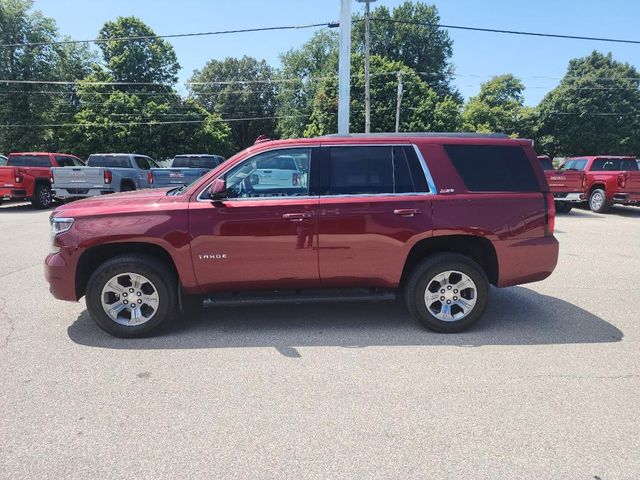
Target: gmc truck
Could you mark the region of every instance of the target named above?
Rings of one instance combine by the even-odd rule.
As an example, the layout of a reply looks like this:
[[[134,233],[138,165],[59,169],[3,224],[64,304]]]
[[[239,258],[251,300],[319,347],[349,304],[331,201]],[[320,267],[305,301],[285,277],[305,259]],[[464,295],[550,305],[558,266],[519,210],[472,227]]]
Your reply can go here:
[[[55,168],[51,169],[52,192],[55,199],[66,200],[84,198],[119,192],[130,191],[152,187],[153,182],[153,175],[150,169],[158,167],[154,160],[147,156],[136,154],[94,154],[90,155],[87,161],[87,166],[68,169]]]
[[[563,172],[572,171],[584,172],[585,178],[582,191],[585,199],[588,203],[591,210],[598,213],[604,213],[612,204],[633,205],[639,206],[640,202],[640,171],[635,157],[607,156],[588,156],[584,157],[568,158],[560,168]]]
[[[51,184],[51,171],[54,167],[63,170],[72,167],[79,167],[84,165],[80,159],[72,155],[60,153],[34,152],[26,153],[10,153],[5,166],[0,166],[0,204],[4,200],[26,200],[31,202],[34,207],[41,209],[50,207],[52,203]]]
[[[241,152],[189,186],[110,195],[61,206],[51,214],[52,249],[45,261],[45,275],[54,298],[71,301],[85,297],[89,314],[101,329],[120,337],[137,337],[151,334],[181,311],[186,313],[203,306],[203,296],[215,304],[251,302],[317,302],[322,300],[403,299],[409,311],[427,327],[438,332],[460,332],[481,318],[489,299],[490,286],[503,287],[543,280],[553,272],[558,258],[558,243],[553,234],[555,221],[554,200],[530,140],[517,140],[501,134],[404,134],[351,135],[261,142]],[[268,187],[254,189],[257,169],[295,157],[298,171],[309,173]]]
[[[551,191],[554,197],[556,211],[560,213],[569,213],[573,207],[584,202],[585,173],[571,169],[561,169],[557,170],[553,168],[552,160],[547,156],[538,156],[543,169]]]
[[[223,157],[218,155],[196,154],[188,154],[184,155],[176,155],[172,161],[171,167],[167,168],[151,168],[153,181],[152,188],[162,188],[176,186],[186,185],[191,183],[219,165],[224,161]]]

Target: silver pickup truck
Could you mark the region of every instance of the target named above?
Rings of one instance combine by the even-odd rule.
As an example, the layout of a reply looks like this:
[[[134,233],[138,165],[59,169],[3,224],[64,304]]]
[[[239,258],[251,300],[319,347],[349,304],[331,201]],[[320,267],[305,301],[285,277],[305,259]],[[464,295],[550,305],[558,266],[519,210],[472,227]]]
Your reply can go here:
[[[185,154],[181,155],[176,155],[172,161],[171,167],[167,168],[152,168],[153,180],[152,188],[162,188],[188,185],[206,173],[215,168],[224,161],[224,157],[219,155],[201,154]]]
[[[150,157],[137,154],[108,154],[93,154],[89,156],[86,167],[60,168],[51,168],[52,184],[52,195],[56,198],[62,200],[91,197],[117,192],[129,191],[151,187],[153,182],[152,168],[157,168],[157,164]]]

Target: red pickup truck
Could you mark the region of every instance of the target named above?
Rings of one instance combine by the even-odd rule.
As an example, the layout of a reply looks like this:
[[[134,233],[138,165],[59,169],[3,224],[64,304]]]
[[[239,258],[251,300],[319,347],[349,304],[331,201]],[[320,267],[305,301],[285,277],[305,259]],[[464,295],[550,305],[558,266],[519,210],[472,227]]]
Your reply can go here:
[[[554,200],[529,140],[515,140],[501,134],[408,134],[351,135],[263,142],[242,151],[189,186],[107,195],[61,206],[51,214],[53,251],[45,260],[45,274],[54,297],[74,302],[85,295],[89,314],[100,327],[116,336],[133,337],[149,334],[172,317],[176,310],[202,306],[203,295],[217,303],[338,300],[403,298],[410,312],[429,328],[439,332],[460,332],[479,318],[487,306],[490,285],[502,287],[542,280],[552,274],[558,258],[558,243],[553,235],[555,219]],[[293,161],[302,174],[287,182],[266,182],[266,173],[259,171],[265,162],[279,163]]]
[[[560,213],[569,213],[576,204],[582,203],[585,199],[584,195],[585,181],[586,178],[584,172],[571,170],[557,170],[553,168],[552,159],[548,156],[537,156],[542,166],[551,191],[554,197],[556,211]]]
[[[78,158],[72,155],[59,153],[31,152],[27,153],[10,153],[5,166],[0,166],[0,204],[4,200],[28,200],[37,208],[47,208],[52,204],[51,185],[51,167],[63,167],[84,166],[83,162]]]
[[[563,172],[575,171],[584,173],[585,177],[583,191],[584,199],[588,200],[589,206],[592,211],[600,213],[605,212],[612,204],[635,205],[640,205],[640,171],[635,157],[611,156],[588,156],[584,157],[568,158],[559,170]]]

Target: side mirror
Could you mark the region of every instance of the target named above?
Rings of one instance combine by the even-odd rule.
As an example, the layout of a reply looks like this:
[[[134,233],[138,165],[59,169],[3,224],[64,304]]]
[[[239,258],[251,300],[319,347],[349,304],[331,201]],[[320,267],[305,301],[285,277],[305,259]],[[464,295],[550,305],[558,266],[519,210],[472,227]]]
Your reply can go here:
[[[227,197],[227,191],[226,182],[224,178],[218,178],[214,180],[209,189],[210,198],[215,201],[216,200],[221,200]]]

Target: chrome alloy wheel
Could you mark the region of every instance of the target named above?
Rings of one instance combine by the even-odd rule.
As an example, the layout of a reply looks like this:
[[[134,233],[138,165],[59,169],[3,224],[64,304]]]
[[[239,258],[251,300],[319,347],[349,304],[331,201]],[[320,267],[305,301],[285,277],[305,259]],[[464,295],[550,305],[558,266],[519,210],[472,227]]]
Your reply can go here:
[[[44,206],[48,206],[51,204],[52,200],[51,190],[48,188],[41,188],[39,192],[38,193],[40,204]]]
[[[152,282],[140,274],[128,272],[115,275],[104,286],[101,293],[102,308],[110,319],[119,324],[126,326],[134,326],[143,324],[150,320],[156,313],[159,305],[159,297],[158,290]]]
[[[477,301],[477,287],[471,278],[465,274],[461,272],[450,270],[438,274],[429,281],[424,297],[427,308],[433,316],[442,321],[449,322],[461,320],[471,313]]]
[[[595,191],[591,196],[590,202],[590,206],[592,210],[599,210],[603,205],[605,201],[605,198],[601,191]]]

